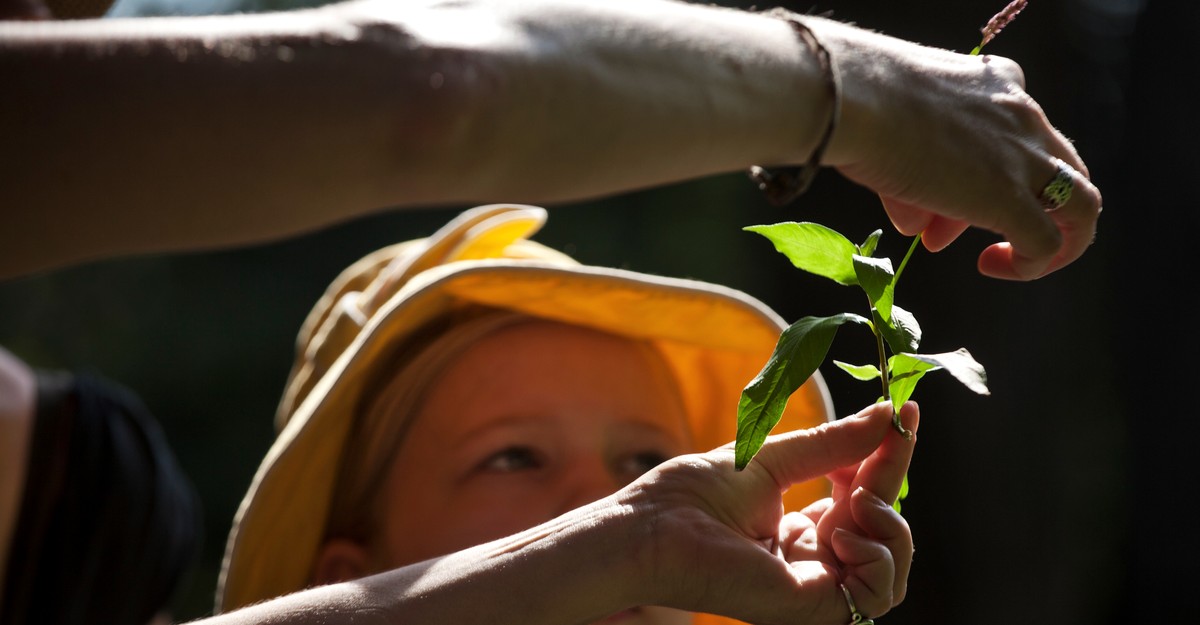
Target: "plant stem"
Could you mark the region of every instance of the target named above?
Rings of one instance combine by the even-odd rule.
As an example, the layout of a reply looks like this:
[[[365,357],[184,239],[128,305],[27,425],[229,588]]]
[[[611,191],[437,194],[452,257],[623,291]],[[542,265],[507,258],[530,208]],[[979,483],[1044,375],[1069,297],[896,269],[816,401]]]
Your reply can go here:
[[[881,332],[878,328],[878,323],[874,323],[872,330],[875,335],[880,364],[881,378],[883,389],[882,397],[884,401],[890,402],[890,373],[887,363],[887,358],[884,340]],[[894,275],[892,281],[893,293],[902,273],[920,242],[921,236],[919,232],[914,238]],[[901,423],[898,411],[893,408],[893,427],[907,440],[911,440],[912,432],[905,429]]]
[[[882,383],[882,400],[890,402],[890,372],[887,363],[887,357],[885,349],[884,340],[881,332],[878,328],[878,323],[883,320],[877,318],[872,328],[876,341],[881,374],[880,378]]]
[[[897,269],[893,278],[893,290],[896,283],[897,283],[903,271],[918,245],[921,239],[921,234],[919,233],[914,237],[906,254],[902,260],[898,269]]]
[[[880,377],[882,385],[882,400],[891,404],[890,391],[890,374],[884,338],[879,328],[879,324],[883,322],[876,309],[873,316],[872,331],[875,337],[879,361]],[[912,432],[903,427],[898,411],[893,408],[893,417],[892,421],[894,429],[907,440],[911,440]]]

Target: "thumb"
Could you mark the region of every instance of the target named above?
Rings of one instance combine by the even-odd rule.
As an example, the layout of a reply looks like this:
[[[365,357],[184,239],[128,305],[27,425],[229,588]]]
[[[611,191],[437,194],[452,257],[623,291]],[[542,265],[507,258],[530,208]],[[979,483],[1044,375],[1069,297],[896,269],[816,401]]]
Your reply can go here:
[[[769,437],[752,462],[770,474],[782,490],[794,484],[825,475],[837,469],[859,463],[877,449],[891,428],[892,408],[890,403],[883,402],[864,409],[857,414],[812,428]]]

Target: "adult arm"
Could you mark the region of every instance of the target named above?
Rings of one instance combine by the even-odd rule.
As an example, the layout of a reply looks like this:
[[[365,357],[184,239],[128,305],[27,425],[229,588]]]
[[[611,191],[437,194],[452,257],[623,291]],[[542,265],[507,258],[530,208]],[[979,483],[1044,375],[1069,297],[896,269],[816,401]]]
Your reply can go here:
[[[203,620],[203,625],[324,623],[350,618],[363,623],[477,623],[551,625],[594,622],[614,612],[646,604],[720,614],[759,624],[845,623],[850,615],[838,585],[845,582],[863,613],[878,617],[902,600],[913,550],[908,524],[880,498],[894,499],[913,448],[890,428],[891,407],[880,404],[851,417],[816,428],[772,437],[746,471],[734,472],[732,447],[671,460],[615,494],[522,533],[436,559],[351,582],[311,589]],[[801,514],[782,515],[780,493],[789,485],[841,469],[838,495]],[[908,404],[902,415],[908,428],[916,428],[916,405]],[[845,488],[851,483],[883,492]]]
[[[243,244],[288,235],[390,207],[493,200],[550,202],[588,197],[744,167],[756,159],[797,160],[813,144],[830,103],[806,93],[820,93],[818,71],[784,23],[746,13],[661,2],[360,2],[286,13],[195,18],[156,18],[0,25],[0,78],[9,93],[0,131],[5,136],[0,205],[6,206],[2,274],[114,254]]]
[[[420,1],[357,0],[318,9],[275,14],[0,24],[0,79],[10,94],[0,119],[0,204],[7,214],[0,235],[0,278],[106,256],[248,244],[288,236],[388,208],[496,201],[550,203],[588,198],[761,165],[802,163],[807,159],[830,117],[831,107],[818,63],[787,24],[776,18],[731,9],[661,0]],[[932,226],[936,216],[1000,231],[1028,261],[1007,277],[1032,277],[1076,259],[1090,239],[1100,198],[1076,199],[1071,228],[1047,218],[1033,196],[1054,171],[1047,155],[1056,155],[1081,169],[1083,164],[1022,90],[1020,70],[1010,61],[938,51],[827,20],[807,19],[837,61],[846,95],[842,119],[824,162],[881,194],[901,230],[932,229],[929,241],[943,246],[958,233]]]

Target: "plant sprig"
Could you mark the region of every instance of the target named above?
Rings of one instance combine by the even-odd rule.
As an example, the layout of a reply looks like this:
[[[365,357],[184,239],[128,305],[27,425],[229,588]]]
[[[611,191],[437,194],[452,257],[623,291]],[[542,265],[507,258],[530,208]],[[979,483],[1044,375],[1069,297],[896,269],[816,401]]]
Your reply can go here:
[[[985,26],[981,28],[982,38],[981,42],[970,52],[970,55],[978,55],[984,46],[988,43],[1012,21],[1020,12],[1026,8],[1029,0],[1012,0],[1005,8],[991,18]]]
[[[946,370],[971,390],[988,395],[985,370],[965,348],[943,353],[922,354],[917,351],[921,341],[921,328],[914,315],[894,303],[897,282],[920,240],[916,236],[897,270],[893,270],[891,259],[874,256],[882,231],[877,229],[859,245],[824,225],[806,222],[785,222],[772,225],[748,226],[745,230],[763,235],[798,268],[846,286],[859,286],[868,299],[870,318],[848,312],[826,317],[805,316],[783,331],[770,359],[756,377],[744,388],[738,407],[738,425],[735,446],[735,466],[740,470],[750,462],[782,415],[788,399],[823,363],[838,329],[847,322],[866,326],[872,331],[877,349],[877,364],[854,365],[834,360],[835,365],[858,380],[881,380],[881,400],[893,404],[893,426],[906,438],[912,435],[899,421],[899,409],[912,395],[918,382],[930,371]]]
[[[740,471],[752,460],[782,416],[787,400],[822,365],[838,329],[847,322],[867,326],[873,333],[877,350],[877,364],[855,365],[834,360],[836,366],[858,380],[881,380],[881,401],[889,401],[893,407],[893,427],[908,439],[911,435],[898,420],[901,406],[911,397],[918,382],[930,371],[946,370],[970,390],[987,395],[986,372],[965,348],[946,353],[918,354],[922,331],[914,316],[894,303],[897,281],[920,242],[920,235],[915,236],[899,267],[893,271],[891,260],[874,256],[882,231],[877,230],[857,245],[838,232],[815,223],[785,222],[744,228],[763,235],[798,268],[846,286],[859,286],[868,297],[870,318],[849,312],[827,317],[804,317],[783,331],[773,353],[761,371],[744,389],[738,405],[738,424],[735,445],[735,466]],[[1026,8],[1029,0],[1012,0],[981,28],[982,40],[969,54],[976,55]],[[907,478],[900,497],[907,493]]]

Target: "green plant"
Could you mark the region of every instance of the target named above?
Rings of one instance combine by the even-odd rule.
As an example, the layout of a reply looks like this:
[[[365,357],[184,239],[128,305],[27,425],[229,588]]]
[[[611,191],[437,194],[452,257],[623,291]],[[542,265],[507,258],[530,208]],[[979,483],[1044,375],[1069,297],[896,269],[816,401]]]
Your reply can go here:
[[[870,318],[848,312],[826,317],[804,317],[783,331],[767,364],[743,391],[738,408],[735,466],[740,470],[748,464],[782,416],[788,398],[818,369],[825,359],[839,327],[848,322],[866,326],[873,332],[878,358],[875,364],[852,365],[834,360],[835,365],[858,380],[881,380],[881,401],[891,401],[894,414],[893,424],[902,435],[912,436],[899,422],[898,412],[926,373],[944,369],[974,392],[987,395],[986,372],[966,349],[934,354],[920,354],[921,329],[914,315],[894,303],[896,286],[920,239],[915,236],[904,258],[894,271],[891,259],[874,257],[882,231],[877,229],[860,244],[855,244],[841,234],[820,224],[787,222],[770,225],[750,226],[744,229],[763,235],[798,268],[846,286],[859,286],[869,301]]]
[[[921,239],[915,236],[899,267],[894,270],[891,260],[874,256],[882,231],[877,230],[857,245],[838,232],[816,223],[785,222],[772,225],[750,226],[744,229],[764,236],[798,268],[847,286],[859,286],[868,298],[870,318],[849,312],[826,317],[804,317],[782,332],[773,354],[758,375],[744,389],[738,407],[738,423],[735,446],[735,466],[739,471],[751,461],[781,417],[788,398],[818,369],[825,359],[839,327],[848,322],[866,326],[874,333],[878,363],[857,365],[834,361],[835,365],[858,380],[881,380],[881,401],[889,401],[893,407],[893,425],[904,437],[912,437],[899,421],[899,409],[912,395],[918,382],[930,371],[945,370],[975,393],[988,394],[985,370],[965,348],[943,353],[920,354],[921,328],[912,314],[894,303],[897,282]],[[1014,0],[981,27],[982,41],[969,53],[974,56],[1025,8],[1028,0]],[[907,479],[899,497],[907,495]]]

